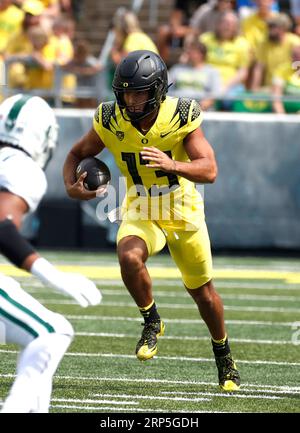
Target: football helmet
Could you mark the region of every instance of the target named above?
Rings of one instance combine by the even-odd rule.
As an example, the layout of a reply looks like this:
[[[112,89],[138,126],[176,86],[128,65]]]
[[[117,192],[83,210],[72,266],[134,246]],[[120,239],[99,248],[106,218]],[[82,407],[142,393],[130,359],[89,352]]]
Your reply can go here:
[[[138,50],[130,53],[124,58],[120,62],[116,69],[112,85],[113,90],[115,94],[117,102],[124,118],[130,121],[138,121],[144,118],[158,108],[161,102],[165,100],[168,87],[168,81],[167,68],[161,57],[152,51],[144,50]],[[143,104],[145,104],[143,111],[130,111],[124,100],[124,93],[127,91],[148,91],[149,97]],[[124,110],[128,118],[124,117]]]
[[[5,143],[11,146],[24,151],[28,155],[43,169],[44,169],[51,158],[54,150],[57,144],[58,132],[58,126],[53,109],[41,97],[19,94],[10,97],[3,101],[0,107],[0,142]]]

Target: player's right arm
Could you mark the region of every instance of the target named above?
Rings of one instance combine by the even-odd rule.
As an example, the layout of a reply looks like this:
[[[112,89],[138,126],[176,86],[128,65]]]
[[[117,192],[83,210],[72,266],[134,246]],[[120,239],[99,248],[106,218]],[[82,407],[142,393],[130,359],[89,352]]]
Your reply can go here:
[[[99,136],[92,127],[92,129],[78,141],[76,142],[68,154],[63,167],[63,175],[66,191],[71,198],[83,200],[89,200],[95,198],[97,195],[98,191],[89,191],[82,185],[87,174],[85,171],[76,182],[76,169],[80,161],[86,157],[95,156],[103,150],[105,146]]]

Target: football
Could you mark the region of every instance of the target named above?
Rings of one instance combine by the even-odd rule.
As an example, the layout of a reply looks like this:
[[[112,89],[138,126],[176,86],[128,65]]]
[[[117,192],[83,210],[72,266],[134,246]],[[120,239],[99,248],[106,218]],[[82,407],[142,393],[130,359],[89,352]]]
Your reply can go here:
[[[87,157],[80,162],[77,167],[76,172],[76,180],[80,177],[82,173],[87,172],[87,176],[84,180],[84,187],[88,190],[92,190],[90,191],[96,190],[100,187],[106,185],[110,181],[111,177],[110,171],[106,164],[102,161],[94,157]]]

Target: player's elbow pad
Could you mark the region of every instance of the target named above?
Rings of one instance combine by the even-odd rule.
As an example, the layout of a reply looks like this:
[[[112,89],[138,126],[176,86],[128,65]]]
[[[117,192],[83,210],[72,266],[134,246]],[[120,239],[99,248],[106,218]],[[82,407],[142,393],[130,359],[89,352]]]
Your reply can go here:
[[[12,221],[8,219],[4,219],[6,220],[0,221],[0,252],[15,265],[20,268],[27,257],[35,252],[33,248],[27,240],[21,235]]]

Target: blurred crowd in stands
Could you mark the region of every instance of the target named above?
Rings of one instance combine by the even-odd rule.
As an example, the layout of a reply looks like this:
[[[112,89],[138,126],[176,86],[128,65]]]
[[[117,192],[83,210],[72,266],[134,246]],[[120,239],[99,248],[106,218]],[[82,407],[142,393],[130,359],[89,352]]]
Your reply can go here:
[[[251,112],[300,113],[300,0],[175,0],[168,22],[159,26],[152,38],[142,30],[137,14],[124,8],[118,9],[112,18],[113,44],[110,49],[108,62],[104,65],[100,60],[101,45],[98,53],[91,53],[88,41],[76,37],[76,27],[83,14],[84,0],[0,0],[0,62],[6,65],[6,82],[9,89],[33,91],[45,91],[44,96],[54,104],[53,89],[60,92],[63,105],[85,108],[95,107],[100,101],[99,77],[104,73],[109,77],[106,81],[108,89],[115,67],[126,53],[139,49],[149,49],[160,54],[169,68],[170,87],[169,94],[197,98],[204,110],[215,110]],[[159,7],[164,7],[164,2],[160,0]]]

